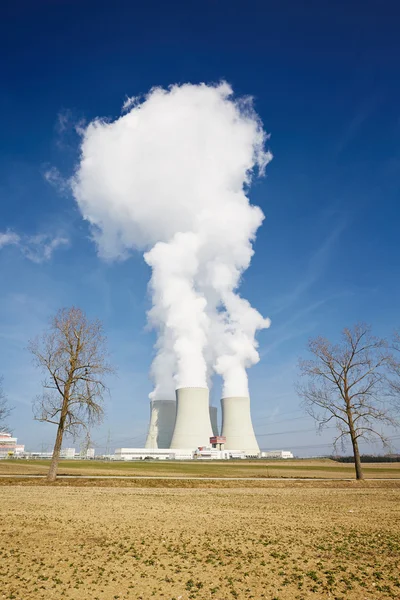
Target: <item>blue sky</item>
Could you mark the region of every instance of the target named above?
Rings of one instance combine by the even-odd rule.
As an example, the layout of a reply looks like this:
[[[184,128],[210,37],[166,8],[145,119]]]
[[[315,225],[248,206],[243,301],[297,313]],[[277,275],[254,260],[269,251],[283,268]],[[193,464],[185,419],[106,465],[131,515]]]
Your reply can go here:
[[[0,232],[12,231],[19,236],[19,244],[3,244],[0,250],[0,360],[5,389],[15,409],[9,423],[17,436],[31,449],[52,444],[54,428],[32,421],[31,401],[40,391],[41,375],[36,372],[25,349],[28,339],[44,330],[48,317],[60,307],[74,304],[103,320],[119,376],[110,381],[111,393],[104,425],[92,435],[100,447],[105,444],[109,429],[113,446],[140,445],[144,440],[148,418],[149,368],[155,335],[146,330],[148,268],[139,254],[122,263],[106,264],[100,260],[72,197],[44,177],[52,167],[68,178],[76,165],[79,140],[74,128],[98,116],[117,117],[126,97],[146,93],[152,86],[176,83],[227,80],[238,95],[253,95],[256,109],[271,136],[269,146],[274,155],[264,179],[256,181],[251,191],[251,201],[261,206],[267,218],[258,234],[255,257],[243,280],[242,291],[255,307],[272,319],[272,327],[259,335],[261,362],[249,372],[254,425],[262,448],[292,448],[299,455],[328,453],[332,430],[316,436],[312,422],[301,413],[293,385],[298,357],[303,355],[308,337],[320,334],[335,338],[343,327],[362,320],[371,323],[376,334],[387,335],[400,324],[399,301],[400,82],[398,20],[400,10],[396,2],[245,2],[146,2],[39,1],[3,2],[1,9],[0,34],[2,84],[0,90]],[[212,391],[213,404],[219,404],[218,382]]]

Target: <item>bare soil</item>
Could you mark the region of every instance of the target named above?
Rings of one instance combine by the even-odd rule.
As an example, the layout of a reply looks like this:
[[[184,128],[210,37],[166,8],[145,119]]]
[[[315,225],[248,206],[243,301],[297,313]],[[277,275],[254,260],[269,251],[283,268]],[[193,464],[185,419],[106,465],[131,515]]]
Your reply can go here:
[[[39,599],[110,600],[126,599],[199,600],[261,599],[276,600],[330,599],[369,600],[400,597],[400,486],[398,482],[265,482],[262,487],[207,489],[202,481],[203,489],[163,488],[159,489],[129,487],[102,487],[110,482],[98,482],[87,488],[87,481],[75,479],[53,485],[21,480],[18,485],[8,483],[0,488],[0,590],[3,598],[21,600]]]

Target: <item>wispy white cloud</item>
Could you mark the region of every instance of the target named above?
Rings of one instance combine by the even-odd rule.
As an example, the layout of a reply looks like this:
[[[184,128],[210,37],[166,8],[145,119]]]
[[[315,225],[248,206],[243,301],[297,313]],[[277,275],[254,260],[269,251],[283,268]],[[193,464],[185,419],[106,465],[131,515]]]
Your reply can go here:
[[[55,250],[62,246],[66,246],[69,244],[69,240],[65,237],[61,236],[57,236],[53,237],[46,234],[42,234],[29,237],[22,248],[24,255],[33,262],[40,263],[50,260]]]
[[[60,247],[69,245],[69,241],[68,238],[62,235],[40,234],[32,236],[22,236],[10,230],[4,232],[0,232],[0,249],[11,245],[16,246],[25,257],[35,263],[39,264],[50,260],[55,250]]]
[[[68,109],[61,109],[57,116],[56,126],[55,127],[58,134],[61,134],[69,128],[69,125],[71,121],[72,115],[71,111]]]
[[[123,112],[128,111],[135,106],[140,102],[140,98],[138,97],[129,97],[127,96],[123,104],[122,109]]]
[[[14,232],[10,230],[5,231],[4,233],[0,232],[0,249],[8,245],[18,245],[20,241],[20,236]]]
[[[63,194],[67,194],[70,190],[70,185],[69,180],[63,177],[60,172],[56,167],[52,166],[45,170],[43,175],[45,180],[51,185],[56,188],[59,193]]]
[[[83,117],[79,117],[75,112],[70,109],[62,109],[57,116],[57,120],[55,125],[55,129],[59,137],[58,142],[57,140],[58,145],[62,147],[68,146],[71,144],[66,143],[65,136],[69,137],[72,134],[76,134],[80,135],[86,127],[86,121]]]
[[[337,156],[347,148],[359,134],[366,123],[370,119],[377,108],[379,103],[382,99],[382,95],[381,91],[378,91],[371,96],[368,96],[359,107],[357,111],[344,128],[339,137],[334,153]]]
[[[317,321],[310,319],[309,315],[318,311],[318,309],[327,304],[342,298],[352,296],[351,290],[344,290],[311,303],[308,303],[298,310],[293,313],[290,318],[280,322],[274,330],[275,337],[275,341],[267,345],[259,352],[260,357],[264,357],[285,343],[294,339],[303,337],[309,335],[316,325]],[[295,326],[300,320],[300,326]]]
[[[302,296],[316,283],[323,272],[325,267],[340,236],[347,226],[347,222],[343,221],[338,224],[327,236],[322,244],[311,257],[301,279],[298,283],[292,290],[278,298],[276,302],[276,308],[271,311],[271,316],[274,317],[281,312],[295,305]]]

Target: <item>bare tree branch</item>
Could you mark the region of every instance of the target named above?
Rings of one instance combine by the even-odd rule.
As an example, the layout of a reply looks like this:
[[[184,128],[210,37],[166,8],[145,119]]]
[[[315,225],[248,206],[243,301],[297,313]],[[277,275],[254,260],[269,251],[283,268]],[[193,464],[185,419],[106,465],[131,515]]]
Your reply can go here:
[[[7,426],[5,421],[11,413],[12,409],[9,405],[7,398],[3,390],[3,386],[2,385],[4,379],[0,376],[0,431],[3,430],[3,431],[7,429]]]
[[[391,345],[392,355],[391,353],[390,368],[390,374],[388,379],[390,388],[391,394],[397,406],[399,406],[400,402],[400,330],[398,330],[393,332],[393,339]]]

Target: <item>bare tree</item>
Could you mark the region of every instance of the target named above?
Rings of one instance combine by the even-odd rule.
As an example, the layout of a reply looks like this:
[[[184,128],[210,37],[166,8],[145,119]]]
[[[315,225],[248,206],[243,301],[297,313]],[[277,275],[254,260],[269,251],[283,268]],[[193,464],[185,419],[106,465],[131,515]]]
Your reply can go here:
[[[3,383],[3,379],[4,378],[0,377],[0,431],[6,429],[6,425],[5,421],[10,414],[12,409],[11,408],[8,403],[7,398],[3,390],[2,381]]]
[[[43,393],[34,403],[35,420],[52,423],[57,426],[57,432],[52,459],[47,479],[53,482],[56,478],[58,464],[64,433],[77,435],[82,429],[86,430],[91,426],[100,422],[103,417],[103,398],[107,389],[104,380],[104,376],[114,371],[107,361],[106,341],[101,322],[97,320],[90,322],[80,308],[62,308],[50,322],[50,327],[42,336],[30,342],[29,349],[34,357],[35,364],[47,373],[43,386]]]
[[[363,438],[371,441],[377,438],[387,447],[388,441],[380,426],[398,426],[398,421],[387,394],[387,370],[391,359],[386,341],[373,336],[369,326],[360,323],[352,328],[343,330],[341,344],[335,345],[323,337],[318,337],[309,341],[308,349],[314,357],[309,360],[300,360],[301,375],[308,378],[307,383],[298,385],[298,392],[309,415],[317,421],[321,430],[331,422],[338,428],[338,434],[334,441],[334,446],[350,437],[355,462],[356,478],[361,480],[363,476],[359,450],[359,441]]]

